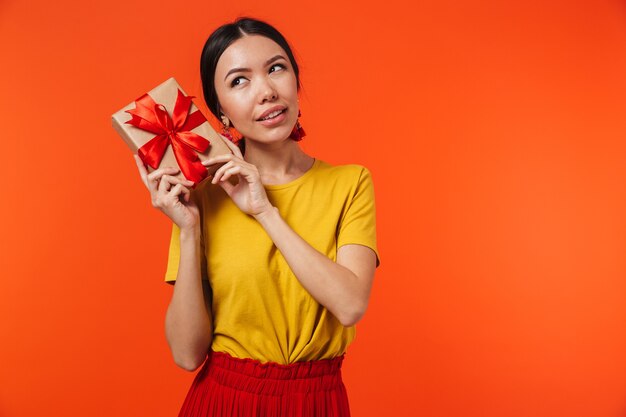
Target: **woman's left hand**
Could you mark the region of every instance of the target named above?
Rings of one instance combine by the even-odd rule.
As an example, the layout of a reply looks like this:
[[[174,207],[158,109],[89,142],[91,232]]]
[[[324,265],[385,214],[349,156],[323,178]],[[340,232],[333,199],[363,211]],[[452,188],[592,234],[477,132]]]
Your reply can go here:
[[[218,163],[225,163],[215,173],[211,182],[220,185],[233,201],[237,207],[245,213],[254,216],[261,214],[272,208],[261,180],[260,175],[256,166],[245,161],[239,148],[225,137],[224,140],[234,154],[222,155],[210,158],[201,163],[206,166]],[[234,185],[227,180],[235,174],[238,178],[238,184]]]

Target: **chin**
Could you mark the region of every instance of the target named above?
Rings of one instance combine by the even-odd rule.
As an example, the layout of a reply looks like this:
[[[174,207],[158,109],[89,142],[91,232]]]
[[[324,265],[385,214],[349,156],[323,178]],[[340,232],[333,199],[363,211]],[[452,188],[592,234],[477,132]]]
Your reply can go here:
[[[290,135],[293,129],[288,129],[284,126],[282,126],[271,130],[273,131],[264,132],[264,134],[258,135],[256,139],[252,139],[258,142],[270,144],[268,143],[279,143],[290,139]]]

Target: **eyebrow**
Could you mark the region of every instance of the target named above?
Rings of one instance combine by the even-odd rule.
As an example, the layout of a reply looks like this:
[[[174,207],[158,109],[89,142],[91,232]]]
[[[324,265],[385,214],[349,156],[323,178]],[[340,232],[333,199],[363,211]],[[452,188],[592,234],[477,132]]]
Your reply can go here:
[[[252,70],[249,68],[234,68],[230,70],[229,70],[224,79],[225,80],[227,79],[230,74],[237,72],[249,72]],[[279,54],[269,59],[265,62],[264,66],[266,66],[270,64],[279,59],[283,59],[286,60],[283,56]]]

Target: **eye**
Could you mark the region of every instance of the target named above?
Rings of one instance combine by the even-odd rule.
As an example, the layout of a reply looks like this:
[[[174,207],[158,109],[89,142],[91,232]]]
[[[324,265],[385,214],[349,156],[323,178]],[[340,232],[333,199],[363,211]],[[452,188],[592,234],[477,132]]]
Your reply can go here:
[[[236,78],[232,80],[230,86],[233,87],[238,86],[236,85],[241,85],[241,82],[237,82],[240,80],[245,80],[245,78],[240,76],[241,77],[236,77]]]
[[[274,67],[278,67],[282,69],[286,69],[286,66],[282,64],[275,64],[270,67],[270,73],[275,71],[271,71]]]

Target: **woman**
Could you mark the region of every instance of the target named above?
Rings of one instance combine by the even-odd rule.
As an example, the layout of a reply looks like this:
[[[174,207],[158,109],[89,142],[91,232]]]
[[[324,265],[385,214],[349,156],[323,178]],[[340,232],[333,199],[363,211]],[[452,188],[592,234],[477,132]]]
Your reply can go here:
[[[153,204],[174,222],[165,281],[176,283],[166,317],[166,336],[176,364],[191,372],[201,366],[183,405],[179,416],[349,416],[348,401],[340,370],[347,346],[355,336],[354,324],[365,314],[377,260],[374,196],[370,173],[358,165],[333,166],[305,154],[297,143],[304,133],[299,123],[299,69],[288,43],[274,27],[255,19],[241,18],[216,30],[206,42],[201,59],[201,74],[205,99],[211,112],[222,121],[226,138],[232,125],[243,136],[240,148],[226,140],[234,154],[208,159],[204,165],[222,164],[212,179],[191,191],[191,182],[175,179],[177,169],[161,167],[148,175],[139,158],[135,157],[142,178],[151,193]]]

